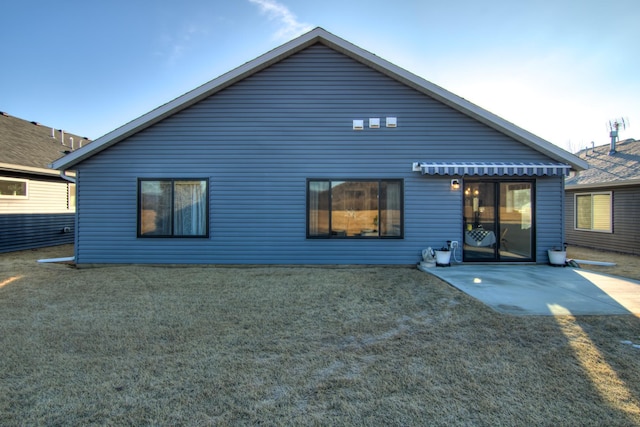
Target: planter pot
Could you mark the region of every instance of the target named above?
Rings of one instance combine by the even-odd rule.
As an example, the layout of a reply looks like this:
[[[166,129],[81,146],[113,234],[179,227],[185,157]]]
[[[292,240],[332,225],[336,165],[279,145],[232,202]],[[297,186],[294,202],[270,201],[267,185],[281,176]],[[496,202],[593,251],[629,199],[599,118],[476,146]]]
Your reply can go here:
[[[450,266],[450,263],[451,251],[441,251],[437,250],[435,251],[436,261],[436,266]]]
[[[552,250],[548,250],[548,255],[550,264],[555,265],[560,265],[564,266],[566,263],[566,251]]]

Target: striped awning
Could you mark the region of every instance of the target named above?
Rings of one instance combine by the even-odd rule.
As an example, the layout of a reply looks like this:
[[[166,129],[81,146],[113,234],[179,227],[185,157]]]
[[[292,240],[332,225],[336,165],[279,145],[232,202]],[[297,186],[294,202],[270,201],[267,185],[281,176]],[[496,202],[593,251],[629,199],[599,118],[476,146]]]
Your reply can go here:
[[[568,176],[570,171],[571,166],[564,164],[534,163],[498,162],[439,162],[429,163],[420,161],[419,166],[420,170],[423,175],[455,175],[459,176],[470,175],[509,176]]]

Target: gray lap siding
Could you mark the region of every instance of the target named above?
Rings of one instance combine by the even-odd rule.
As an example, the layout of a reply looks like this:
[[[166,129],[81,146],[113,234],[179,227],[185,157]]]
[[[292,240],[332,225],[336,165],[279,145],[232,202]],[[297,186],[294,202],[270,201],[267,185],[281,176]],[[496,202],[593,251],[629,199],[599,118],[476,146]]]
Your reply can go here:
[[[79,248],[76,255],[79,263],[348,264],[412,264],[419,261],[420,251],[427,246],[438,246],[451,239],[462,240],[462,191],[451,191],[449,176],[424,176],[410,170],[412,161],[550,161],[542,154],[386,76],[324,46],[316,45],[288,58],[128,138],[78,165]],[[402,179],[404,183],[404,239],[328,240],[306,238],[306,178],[375,179]],[[210,237],[205,239],[137,238],[137,179],[142,178],[190,178],[209,178]],[[549,205],[551,211],[542,216],[550,230],[537,228],[545,236],[561,231],[561,206]],[[555,177],[539,178],[538,198],[548,199],[541,191],[561,191],[561,180]],[[368,118],[381,118],[381,129],[369,129]],[[385,117],[397,117],[398,128],[385,128]],[[364,119],[365,130],[352,130],[353,119]]]
[[[584,189],[567,191],[565,202],[565,213],[566,240],[568,244],[618,252],[640,255],[640,230],[637,225],[637,218],[640,211],[640,186],[617,186],[615,187],[600,187],[593,189]],[[575,195],[581,193],[604,192],[610,191],[612,195],[612,232],[604,232],[581,230],[575,229]]]

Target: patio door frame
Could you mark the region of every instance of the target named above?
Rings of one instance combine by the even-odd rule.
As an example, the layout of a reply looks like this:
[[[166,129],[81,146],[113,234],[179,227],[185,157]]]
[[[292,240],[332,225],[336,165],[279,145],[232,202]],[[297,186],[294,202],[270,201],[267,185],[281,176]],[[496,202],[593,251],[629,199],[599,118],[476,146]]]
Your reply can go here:
[[[461,244],[464,262],[536,262],[536,232],[535,225],[536,207],[535,203],[536,197],[536,180],[524,177],[502,178],[495,178],[480,177],[476,178],[464,178],[463,183],[462,212],[463,228],[462,232],[463,240]],[[507,220],[501,216],[502,184],[517,184],[524,183],[530,184],[530,198],[529,239],[529,245],[530,257],[505,256],[501,254],[508,251],[508,240],[518,237],[516,232],[506,236],[504,229],[509,231],[513,224],[508,227],[500,220]],[[493,210],[492,225],[487,229],[494,232],[495,242],[492,255],[488,257],[473,257],[469,256],[474,247],[470,247],[465,250],[467,246],[464,240],[469,226],[476,227],[480,225],[477,211],[486,208]],[[473,184],[491,185],[493,199],[491,205],[481,206],[481,196],[474,199],[473,194],[466,194]],[[466,216],[468,208],[465,203],[467,197],[471,197],[472,202],[471,210],[475,211],[471,217]],[[520,232],[524,230],[525,223],[521,221]],[[512,242],[516,245],[522,242]]]

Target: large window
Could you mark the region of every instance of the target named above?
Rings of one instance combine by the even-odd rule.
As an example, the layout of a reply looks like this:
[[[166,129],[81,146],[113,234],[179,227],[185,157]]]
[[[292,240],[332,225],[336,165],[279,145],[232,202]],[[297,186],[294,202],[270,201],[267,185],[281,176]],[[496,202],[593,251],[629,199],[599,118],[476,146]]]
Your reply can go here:
[[[138,211],[138,236],[143,237],[208,237],[208,181],[204,179],[140,179],[138,192],[139,196]]]
[[[343,180],[309,179],[307,189],[307,236],[311,238],[401,238],[403,234],[403,186],[401,180]]]
[[[19,179],[7,178],[0,177],[0,198],[28,198],[28,181],[23,179]]]
[[[612,232],[612,192],[602,192],[600,193],[584,193],[575,195],[575,228],[579,230],[584,230],[606,232]]]

